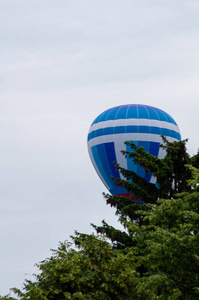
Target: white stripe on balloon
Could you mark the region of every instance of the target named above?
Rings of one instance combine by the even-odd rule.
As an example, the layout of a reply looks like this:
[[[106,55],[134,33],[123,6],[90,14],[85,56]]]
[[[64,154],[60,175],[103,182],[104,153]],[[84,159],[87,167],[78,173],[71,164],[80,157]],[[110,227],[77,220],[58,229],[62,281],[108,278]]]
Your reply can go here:
[[[119,134],[113,134],[100,136],[93,138],[92,139],[88,141],[88,148],[97,145],[104,143],[108,143],[118,141],[116,142],[120,142],[124,144],[124,141],[147,141],[154,142],[163,143],[163,141],[160,135],[155,134],[139,133],[123,133]],[[170,142],[179,141],[175,138],[166,136],[167,140]]]
[[[110,120],[101,122],[94,124],[90,127],[89,133],[96,130],[110,127],[125,126],[141,126],[156,127],[173,130],[179,133],[180,135],[180,131],[178,127],[178,126],[173,123],[168,123],[170,122],[156,120],[150,119],[119,119],[115,120]]]

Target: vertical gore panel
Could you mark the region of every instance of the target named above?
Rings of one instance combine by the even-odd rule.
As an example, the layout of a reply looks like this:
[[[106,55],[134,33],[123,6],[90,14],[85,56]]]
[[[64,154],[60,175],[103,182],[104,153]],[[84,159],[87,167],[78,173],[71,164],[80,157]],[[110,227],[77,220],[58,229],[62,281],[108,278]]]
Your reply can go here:
[[[120,110],[119,108],[117,115],[117,119],[126,119],[127,109],[125,108],[121,108]]]
[[[133,160],[127,156],[127,169],[132,171],[136,173],[137,175],[137,170],[138,164],[135,164]],[[135,150],[130,147],[130,145],[126,145],[126,151],[130,152],[134,152]],[[133,141],[134,144],[138,146],[138,141]]]
[[[143,119],[149,119],[149,118],[146,108],[142,108],[144,107],[138,109],[138,118]]]
[[[104,172],[107,176],[107,184],[111,187],[113,185],[113,181],[110,177],[112,174],[112,170],[111,172],[109,161],[107,157],[107,153],[106,151],[105,144],[101,144],[97,145],[98,156],[101,163],[103,167]]]
[[[112,142],[110,143],[105,143],[104,145],[106,153],[108,163],[109,172],[110,176],[112,176],[115,178],[120,178],[120,176],[119,171],[117,171],[113,163],[115,160],[116,162],[116,157],[114,143]],[[110,193],[114,195],[123,194],[121,193],[126,193],[126,190],[123,188],[114,184],[116,183],[110,178],[111,182],[111,186]],[[108,169],[107,170],[108,172]]]
[[[150,142],[150,146],[149,151],[152,155],[158,157],[159,149],[159,147],[160,143],[154,142]]]
[[[107,173],[106,174],[106,170],[104,168],[104,161],[106,161],[106,160],[103,156],[102,150],[101,152],[100,150],[102,149],[98,149],[100,145],[95,145],[97,146],[93,146],[91,149],[98,171],[104,179],[110,190],[112,184],[111,180]]]
[[[157,113],[159,117],[159,120],[163,121],[168,122],[167,114],[166,114],[162,111],[161,110],[157,110]]]
[[[107,116],[106,120],[115,120],[116,116],[118,110],[116,109],[112,109]]]
[[[139,175],[144,178],[147,182],[151,182],[150,181],[152,174],[151,172],[148,172],[147,177],[146,174],[145,169],[142,167],[138,166],[138,175]],[[150,142],[148,141],[139,141],[138,144],[139,147],[143,147],[146,152],[149,152],[150,150]]]
[[[159,120],[157,113],[153,108],[148,108],[149,119],[155,120],[153,119],[158,120]]]
[[[110,143],[106,143],[104,144],[105,146],[106,155],[109,163],[109,167],[110,167],[111,172],[110,176],[111,175],[115,178],[120,178],[120,176],[119,171],[116,170],[116,166],[115,168],[113,161],[114,162],[116,161],[116,157],[114,143],[112,142]]]
[[[128,110],[127,115],[127,119],[131,118],[136,119],[137,119],[137,109],[135,104],[132,108],[132,105]]]

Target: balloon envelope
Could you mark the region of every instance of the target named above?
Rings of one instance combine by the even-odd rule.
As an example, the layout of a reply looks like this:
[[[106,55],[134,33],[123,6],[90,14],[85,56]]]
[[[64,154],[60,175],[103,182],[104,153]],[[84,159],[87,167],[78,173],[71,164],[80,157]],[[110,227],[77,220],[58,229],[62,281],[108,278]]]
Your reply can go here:
[[[162,141],[161,135],[165,136],[169,142],[177,141],[181,139],[180,132],[178,126],[172,117],[165,112],[157,108],[151,106],[135,104],[116,106],[105,111],[94,120],[90,128],[88,136],[88,149],[91,160],[96,171],[104,184],[111,194],[118,195],[129,193],[122,187],[118,186],[117,187],[111,177],[118,178],[123,178],[122,174],[116,169],[113,163],[114,161],[124,168],[135,172],[140,176],[146,179],[147,182],[156,183],[155,177],[151,174],[146,177],[144,169],[127,157],[127,159],[121,152],[121,150],[132,151],[131,147],[123,143],[126,141],[131,141],[139,147],[142,146],[146,151],[159,158],[163,158],[166,152],[161,148],[159,146]]]

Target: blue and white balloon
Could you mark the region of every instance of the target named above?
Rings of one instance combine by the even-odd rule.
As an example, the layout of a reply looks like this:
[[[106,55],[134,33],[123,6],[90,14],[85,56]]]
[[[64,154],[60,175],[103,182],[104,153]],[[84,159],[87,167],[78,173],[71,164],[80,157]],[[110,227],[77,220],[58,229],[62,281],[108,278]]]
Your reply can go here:
[[[147,178],[145,175],[145,170],[137,164],[133,163],[132,159],[126,158],[121,152],[121,150],[132,151],[129,146],[124,144],[125,141],[131,141],[138,146],[142,146],[146,151],[160,158],[163,158],[165,154],[164,150],[158,147],[162,141],[161,135],[165,136],[169,142],[177,141],[181,140],[180,130],[173,118],[168,114],[160,109],[151,106],[138,104],[131,104],[127,105],[123,105],[111,108],[105,111],[94,120],[90,128],[88,136],[88,149],[91,160],[97,173],[106,187],[112,195],[117,195],[126,194],[127,192],[123,187],[117,186],[115,184],[111,177],[112,176],[116,178],[123,178],[122,174],[118,171],[116,169],[113,163],[114,161],[124,168],[135,172],[140,176],[146,179],[147,182],[156,183],[155,177],[150,173]]]

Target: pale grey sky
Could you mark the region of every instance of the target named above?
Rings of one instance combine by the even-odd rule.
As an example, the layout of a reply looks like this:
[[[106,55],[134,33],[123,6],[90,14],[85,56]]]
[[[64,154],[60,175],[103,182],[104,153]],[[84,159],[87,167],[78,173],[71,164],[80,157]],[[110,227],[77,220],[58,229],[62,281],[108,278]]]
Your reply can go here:
[[[100,224],[102,218],[117,227],[117,219],[114,215],[114,210],[107,206],[101,194],[106,190],[94,170],[87,152],[87,135],[91,122],[102,112],[110,107],[122,104],[137,103],[155,106],[164,110],[172,116],[179,125],[183,138],[189,138],[188,149],[191,155],[196,153],[199,146],[197,137],[199,125],[199,58],[199,4],[198,0],[185,1],[181,0],[105,0],[96,1],[90,0],[0,0],[0,135],[1,139],[0,182],[0,229],[0,295],[8,293],[10,287],[20,287],[26,277],[30,280],[32,273],[36,271],[33,265],[50,255],[50,248],[56,248],[59,242],[69,238],[75,230],[88,233],[93,231],[89,223]]]

